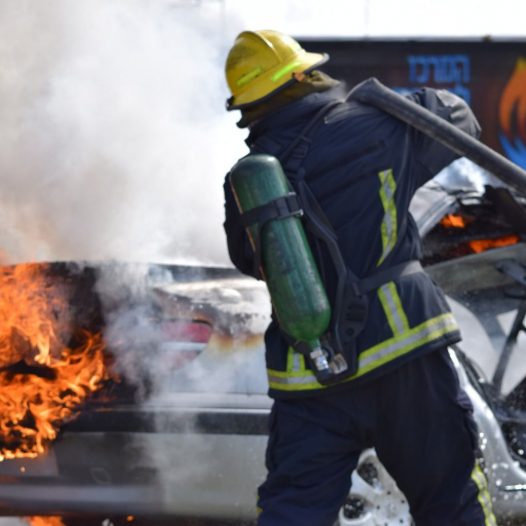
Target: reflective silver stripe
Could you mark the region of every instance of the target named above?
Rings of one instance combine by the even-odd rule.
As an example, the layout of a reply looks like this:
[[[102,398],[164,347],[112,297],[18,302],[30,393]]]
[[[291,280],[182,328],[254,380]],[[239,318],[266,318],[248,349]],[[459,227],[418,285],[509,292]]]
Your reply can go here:
[[[415,328],[396,335],[391,339],[368,350],[362,353],[359,358],[359,369],[357,375],[363,374],[397,357],[402,355],[419,346],[429,342],[437,338],[450,331],[457,329],[457,325],[451,313],[447,313],[430,320]]]
[[[435,340],[451,332],[459,329],[451,313],[446,313],[427,321],[412,329],[408,329],[376,345],[360,354],[358,372],[346,381],[350,381],[367,373],[386,363],[406,354],[418,347]],[[303,371],[293,372],[278,371],[267,369],[268,377],[270,387],[283,390],[295,390],[318,389],[323,388],[309,369]]]
[[[401,333],[409,329],[408,321],[404,311],[402,305],[396,286],[394,282],[389,282],[378,289],[378,295],[389,324],[393,334]]]
[[[497,522],[492,510],[491,497],[488,490],[486,478],[479,465],[477,461],[472,472],[471,477],[478,489],[477,499],[482,508],[485,519],[485,526],[497,526]]]
[[[384,217],[381,225],[382,247],[382,253],[380,258],[377,263],[377,266],[381,264],[396,244],[397,238],[397,211],[394,197],[396,190],[396,183],[394,179],[392,169],[386,170],[378,173],[381,185],[379,192],[382,205],[384,209]]]
[[[294,376],[290,375],[284,376],[278,376],[278,374],[283,374],[276,371],[272,371],[268,370],[268,375],[270,386],[273,387],[277,384],[283,386],[297,386],[301,387],[301,390],[311,388],[323,388],[323,386],[317,381],[315,377],[310,371],[306,371],[304,375],[300,376]]]
[[[305,369],[304,358],[304,357],[297,352],[295,352],[292,348],[292,350],[288,352],[292,352],[292,367],[291,369],[293,372],[297,372],[301,371]]]

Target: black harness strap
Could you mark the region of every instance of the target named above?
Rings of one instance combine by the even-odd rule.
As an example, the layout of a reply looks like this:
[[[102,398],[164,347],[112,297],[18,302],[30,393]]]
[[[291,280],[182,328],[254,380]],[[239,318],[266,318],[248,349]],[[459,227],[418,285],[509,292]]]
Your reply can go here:
[[[358,289],[359,279],[347,266],[340,249],[337,236],[332,225],[305,180],[306,173],[302,165],[304,159],[307,155],[311,144],[311,137],[316,127],[331,110],[341,104],[344,100],[333,101],[321,108],[307,124],[298,135],[278,157],[298,194],[305,212],[304,216],[306,227],[317,240],[324,244],[329,253],[337,275],[337,282],[329,332],[325,336],[325,345],[333,349],[336,356],[342,356],[346,363],[344,375],[351,375],[357,370],[358,364],[355,350],[356,338],[365,326],[368,309],[368,297]],[[320,268],[322,276],[325,270]]]
[[[341,100],[332,101],[321,108],[287,147],[278,157],[280,161],[285,166],[292,172],[296,172],[301,167],[301,163],[306,156],[311,142],[311,136],[314,129],[329,111],[343,103],[346,99]]]
[[[254,250],[253,272],[255,276],[260,276],[261,270],[261,261],[262,255],[261,238],[262,230],[270,220],[278,219],[282,219],[294,216],[303,216],[303,211],[300,206],[297,194],[292,191],[286,195],[275,199],[263,205],[253,208],[241,214],[241,221],[244,227],[253,227],[257,230],[257,234],[253,237],[255,245]]]
[[[360,293],[365,294],[374,290],[389,282],[415,273],[424,272],[423,268],[419,260],[409,260],[371,275],[365,278],[361,279],[357,285]]]
[[[309,151],[313,132],[324,116],[335,107],[344,102],[348,98],[331,102],[320,109],[282,153],[265,151],[278,158],[293,187],[299,195],[293,194],[299,200],[292,209],[299,214],[302,207],[305,225],[316,241],[324,244],[330,256],[337,275],[337,281],[330,328],[327,334],[322,337],[322,341],[332,354],[331,360],[333,372],[332,378],[326,383],[331,383],[354,374],[358,367],[358,356],[356,350],[356,338],[365,327],[368,310],[368,298],[366,294],[399,277],[423,271],[420,262],[416,260],[402,263],[376,273],[363,279],[358,278],[347,266],[340,249],[336,232],[318,202],[305,180],[306,174],[302,164]],[[291,342],[294,348],[299,352],[306,353],[302,348],[303,342]],[[265,210],[260,212],[267,221],[275,217],[266,217],[276,212]],[[259,260],[261,247],[256,247],[256,259]],[[290,337],[284,333],[285,338],[290,341]],[[324,269],[320,269],[323,279]]]
[[[265,204],[246,211],[241,214],[241,221],[244,227],[247,227],[259,223],[260,227],[269,221],[275,219],[281,219],[297,215],[301,216],[303,212],[300,206],[297,193],[291,192],[285,196],[277,198]]]

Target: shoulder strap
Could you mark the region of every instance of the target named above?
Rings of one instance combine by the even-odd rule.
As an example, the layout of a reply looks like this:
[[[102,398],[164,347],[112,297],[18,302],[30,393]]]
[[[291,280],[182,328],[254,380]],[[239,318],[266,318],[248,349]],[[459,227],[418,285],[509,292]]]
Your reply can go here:
[[[304,213],[305,225],[317,241],[324,244],[331,257],[337,276],[337,281],[330,328],[324,343],[333,354],[330,361],[334,364],[341,364],[341,374],[348,376],[357,370],[356,338],[365,326],[368,308],[367,296],[358,287],[359,279],[347,266],[341,252],[335,230],[305,180],[305,170],[302,166],[303,160],[307,156],[311,143],[311,137],[317,126],[328,112],[342,103],[344,100],[332,101],[321,108],[287,147],[284,151],[276,154],[289,178],[292,185],[298,194]]]
[[[329,331],[324,342],[332,353],[331,360],[335,368],[334,380],[354,374],[358,366],[358,357],[356,351],[356,338],[365,327],[368,310],[367,293],[387,282],[401,276],[421,270],[419,262],[410,261],[361,280],[348,268],[341,252],[336,233],[334,229],[305,180],[305,170],[302,165],[311,145],[311,137],[316,127],[328,112],[345,101],[346,99],[331,102],[322,107],[304,127],[291,143],[281,153],[274,148],[267,152],[278,158],[292,185],[298,195],[306,227],[317,241],[324,244],[333,263],[337,276],[337,281],[331,322]]]
[[[315,237],[325,242],[339,274],[349,272],[340,251],[336,234],[331,224],[308,185],[305,182],[305,172],[302,163],[308,152],[311,142],[311,137],[316,127],[324,116],[331,110],[342,103],[345,99],[330,102],[320,109],[282,153],[276,155],[299,195],[300,200],[305,213],[305,219],[309,228]]]
[[[283,166],[288,168],[291,172],[295,172],[300,168],[301,162],[308,152],[310,146],[312,133],[321,120],[330,110],[344,102],[343,100],[339,100],[335,101],[332,101],[321,108],[314,116],[304,127],[291,143],[287,146],[285,150],[277,155]]]

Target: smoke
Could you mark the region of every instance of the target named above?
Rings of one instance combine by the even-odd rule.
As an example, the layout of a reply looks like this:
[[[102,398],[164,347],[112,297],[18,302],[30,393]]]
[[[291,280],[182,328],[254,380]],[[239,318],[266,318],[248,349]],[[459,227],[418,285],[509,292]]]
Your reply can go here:
[[[191,269],[175,280],[165,266],[111,264],[101,268],[97,288],[105,314],[107,326],[105,334],[115,357],[116,371],[137,387],[142,411],[153,418],[156,432],[132,434],[127,447],[133,449],[133,454],[126,457],[126,469],[131,472],[155,472],[155,482],[151,482],[156,509],[160,512],[165,510],[182,515],[238,513],[239,518],[252,518],[254,507],[254,490],[263,481],[265,436],[225,434],[221,431],[211,433],[203,429],[198,417],[200,413],[216,412],[218,426],[222,425],[221,414],[242,410],[243,404],[252,405],[263,402],[257,397],[245,398],[238,395],[265,394],[268,388],[261,335],[269,321],[270,312],[267,291],[262,283],[226,275],[223,279],[200,268]],[[166,368],[162,347],[159,316],[164,319],[207,318],[213,323],[214,333],[206,349],[192,361],[177,369]],[[175,346],[170,352],[177,354]]]
[[[29,0],[4,0],[0,5],[0,174],[2,185],[0,196],[0,245],[4,261],[15,262],[27,260],[99,259],[185,261],[228,263],[222,229],[222,180],[226,171],[242,153],[232,118],[223,111],[227,95],[222,68],[225,54],[219,6],[203,9],[163,0],[148,2],[140,0],[50,0],[42,3]]]
[[[224,100],[228,96],[223,76],[223,62],[235,35],[243,29],[274,28],[296,35],[328,34],[350,36],[381,34],[386,4],[385,0],[364,0],[352,5],[341,0],[332,0],[320,14],[319,2],[292,0],[284,2],[152,0],[49,0],[41,3],[30,0],[3,0],[0,4],[0,206],[0,262],[16,262],[32,260],[107,260],[191,262],[229,264],[222,228],[222,180],[227,169],[246,151],[242,143],[243,133],[234,128],[236,116],[224,112]],[[415,34],[407,21],[396,30]],[[412,7],[409,0],[400,9]]]
[[[116,358],[115,371],[139,388],[139,398],[149,401],[162,399],[175,393],[265,393],[267,389],[262,347],[262,335],[270,320],[270,304],[264,283],[226,275],[214,277],[199,267],[183,269],[175,277],[168,267],[160,265],[128,264],[124,265],[113,263],[99,267],[96,290],[102,305],[105,319],[105,339]],[[162,324],[171,320],[193,320],[205,320],[213,326],[212,337],[202,355],[191,359],[185,366],[167,366],[166,358],[181,356],[176,349],[163,351],[164,334]]]

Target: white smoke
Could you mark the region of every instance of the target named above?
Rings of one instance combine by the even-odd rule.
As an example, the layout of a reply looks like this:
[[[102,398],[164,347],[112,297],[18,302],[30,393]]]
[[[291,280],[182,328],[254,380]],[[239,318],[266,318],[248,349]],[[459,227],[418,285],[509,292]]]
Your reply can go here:
[[[222,183],[226,171],[244,151],[243,135],[234,125],[238,116],[225,113],[224,102],[228,95],[223,70],[226,53],[242,21],[233,13],[227,13],[224,2],[192,2],[168,0],[45,0],[2,0],[0,7],[0,211],[0,263],[33,260],[71,260],[229,264],[222,225],[223,213]],[[125,350],[117,357],[119,372],[136,381],[145,371],[153,378],[157,377],[156,363],[147,352],[158,343],[158,327],[151,321],[154,303],[149,265],[105,265],[96,287],[106,312],[106,338],[111,341],[124,333],[144,352],[133,355]],[[228,391],[233,381],[227,373],[214,375],[218,390]]]
[[[242,151],[232,118],[223,111],[227,93],[223,75],[225,50],[219,9],[200,9],[164,0],[149,2],[138,0],[49,0],[41,3],[30,0],[3,0],[0,6],[0,197],[0,246],[4,261],[77,259],[168,260],[228,263],[222,229],[222,181],[224,174]]]
[[[329,0],[321,7],[319,1],[173,0],[2,0],[0,7],[0,193],[0,263],[31,260],[108,259],[152,261],[185,261],[228,264],[222,227],[222,179],[225,172],[245,150],[241,140],[245,134],[234,129],[237,116],[224,113],[224,100],[228,95],[223,76],[224,57],[236,34],[243,29],[275,28],[298,36],[327,35],[350,37],[375,35],[456,34],[447,8],[435,9],[432,26],[416,26],[406,14],[417,8],[418,0],[406,0],[392,5],[385,0],[366,0],[350,3],[343,0]],[[473,34],[497,33],[500,29],[489,9],[477,5],[477,18],[467,27],[470,16],[459,16],[463,30]],[[401,15],[393,26],[393,9]],[[516,15],[505,22],[523,19]],[[438,23],[446,16],[449,23]]]
[[[114,367],[116,372],[138,388],[139,399],[163,398],[177,392],[210,393],[265,393],[267,389],[261,338],[270,320],[270,304],[267,291],[261,281],[226,278],[215,280],[199,267],[183,269],[175,278],[167,267],[141,264],[123,264],[110,263],[99,268],[96,289],[102,306],[105,323],[105,338],[116,360]],[[208,319],[213,326],[214,335],[202,355],[181,368],[167,368],[162,350],[163,338],[161,323],[172,320]],[[174,349],[167,354],[178,353]],[[149,387],[145,392],[145,380]]]

